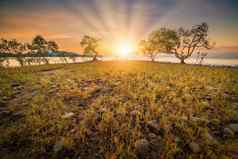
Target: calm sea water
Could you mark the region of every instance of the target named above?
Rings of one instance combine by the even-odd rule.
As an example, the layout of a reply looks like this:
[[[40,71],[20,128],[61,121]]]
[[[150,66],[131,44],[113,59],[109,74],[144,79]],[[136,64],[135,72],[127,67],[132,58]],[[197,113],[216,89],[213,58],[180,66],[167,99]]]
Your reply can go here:
[[[238,56],[225,56],[227,57],[221,56],[209,56],[205,58],[202,64],[204,65],[229,66],[238,66]],[[106,61],[115,60],[134,60],[149,61],[151,60],[147,57],[143,56],[133,56],[125,58],[121,58],[112,56],[104,56],[106,57],[102,57],[100,60]],[[172,55],[162,54],[158,56],[155,61],[164,62],[179,63],[180,61],[175,57]],[[14,58],[10,58],[6,61],[4,61],[3,65],[7,67],[16,67],[20,66],[19,62]],[[76,60],[74,61],[69,58],[65,58],[67,59],[67,63],[80,63],[88,61],[92,60],[90,59],[92,58],[78,57],[74,59]],[[62,58],[58,57],[48,57],[49,62],[50,64],[54,64],[65,63],[65,62]],[[188,59],[184,62],[191,64],[199,64],[196,57],[192,57]],[[32,65],[36,65],[38,64],[34,64]]]

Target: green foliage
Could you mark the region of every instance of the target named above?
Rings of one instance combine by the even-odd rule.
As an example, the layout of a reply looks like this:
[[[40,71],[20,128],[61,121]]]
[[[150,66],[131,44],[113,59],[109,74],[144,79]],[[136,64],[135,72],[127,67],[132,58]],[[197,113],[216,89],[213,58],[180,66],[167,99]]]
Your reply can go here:
[[[33,40],[31,45],[29,45],[29,46],[31,50],[33,54],[34,53],[38,54],[42,56],[46,56],[44,55],[47,54],[51,51],[53,52],[58,50],[59,48],[58,44],[54,41],[47,41],[41,36],[40,35],[36,36]]]
[[[207,54],[205,53],[201,53],[201,51],[212,48],[214,44],[211,44],[208,38],[208,31],[209,27],[208,27],[207,23],[201,23],[203,24],[193,26],[189,31],[189,29],[179,28],[178,31],[173,30],[168,28],[162,28],[158,30],[152,32],[149,36],[147,41],[142,41],[142,52],[149,55],[152,59],[153,60],[156,55],[160,52],[165,52],[174,54],[179,60],[180,58],[181,63],[185,63],[185,59],[189,58],[192,54],[197,53],[200,57],[201,55],[200,64],[204,58],[205,58]]]
[[[154,31],[149,35],[148,40],[142,40],[139,45],[140,50],[143,54],[147,55],[152,59],[150,60],[154,61],[157,55],[161,52],[168,52],[176,45],[177,41],[177,36],[176,32],[170,29],[165,28],[161,28],[161,29]]]
[[[97,60],[97,57],[99,53],[98,54],[97,48],[98,50],[100,40],[96,38],[89,36],[85,35],[82,39],[80,43],[81,45],[84,49],[84,53],[85,55],[89,55],[93,56],[93,60]]]
[[[0,64],[1,66],[4,61],[7,61],[7,58],[10,57],[15,57],[15,59],[19,62],[20,66],[23,66],[27,64],[30,65],[33,63],[37,63],[39,64],[43,63],[47,64],[49,63],[47,58],[45,57],[49,56],[49,52],[54,52],[58,51],[59,47],[57,43],[54,41],[46,41],[42,36],[38,35],[33,39],[31,44],[23,43],[17,41],[16,39],[10,40],[1,39],[0,44],[0,53],[1,61],[0,59]],[[31,58],[31,57],[35,57],[36,58]]]

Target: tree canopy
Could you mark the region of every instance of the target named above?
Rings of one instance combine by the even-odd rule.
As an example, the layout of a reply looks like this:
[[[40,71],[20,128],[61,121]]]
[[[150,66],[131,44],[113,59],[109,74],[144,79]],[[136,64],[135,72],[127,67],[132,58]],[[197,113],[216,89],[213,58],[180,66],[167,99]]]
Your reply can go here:
[[[180,61],[181,63],[185,63],[185,59],[189,58],[193,53],[201,54],[200,52],[205,49],[211,49],[213,45],[211,45],[211,44],[208,37],[208,27],[207,23],[201,23],[203,24],[193,26],[191,29],[188,29],[180,28],[177,30],[170,29],[166,28],[161,28],[152,32],[146,41],[144,39],[141,43],[141,51],[150,56],[153,61],[155,57],[159,52],[171,53],[175,55]]]
[[[157,30],[156,30],[149,34],[149,36],[147,40],[142,40],[139,45],[139,48],[142,53],[150,57],[152,61],[154,61],[157,55],[162,52],[167,52],[173,48],[175,46],[176,42],[177,41],[171,40],[175,38],[176,38],[176,32],[170,29],[166,28],[161,28]]]
[[[93,61],[97,60],[97,58],[99,54],[99,52],[97,50],[99,46],[100,39],[97,39],[97,38],[86,35],[82,38],[82,39],[80,43],[84,50],[84,54],[87,55],[93,56]]]

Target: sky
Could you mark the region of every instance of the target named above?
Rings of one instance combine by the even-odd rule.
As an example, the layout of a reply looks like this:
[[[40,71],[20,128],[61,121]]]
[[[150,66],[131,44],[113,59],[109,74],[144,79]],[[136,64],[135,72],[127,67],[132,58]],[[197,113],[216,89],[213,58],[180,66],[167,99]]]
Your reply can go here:
[[[91,35],[103,39],[103,51],[108,52],[113,51],[116,44],[122,41],[130,42],[135,44],[140,40],[144,38],[152,31],[161,27],[168,27],[175,28],[184,27],[189,28],[193,25],[199,24],[206,21],[209,25],[209,38],[216,43],[215,48],[211,51],[216,52],[234,52],[238,53],[238,0],[43,0],[39,1],[33,0],[0,0],[0,38],[12,39],[15,38],[24,42],[30,42],[33,37],[40,34],[49,40],[54,40],[59,44],[61,49],[68,51],[81,52],[80,39],[85,35]]]

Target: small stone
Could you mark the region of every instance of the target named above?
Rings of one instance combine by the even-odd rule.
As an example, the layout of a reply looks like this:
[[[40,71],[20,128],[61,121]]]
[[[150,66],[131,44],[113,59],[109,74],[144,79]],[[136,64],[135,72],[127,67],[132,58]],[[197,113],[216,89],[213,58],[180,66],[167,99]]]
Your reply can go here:
[[[228,127],[231,128],[234,133],[238,133],[238,123],[232,123],[231,125],[230,123]]]
[[[160,128],[159,123],[157,120],[152,120],[148,122],[148,127],[152,132],[156,131],[154,132],[158,132]]]
[[[192,141],[189,145],[189,147],[192,151],[194,153],[199,153],[201,151],[200,147],[197,143],[193,142]]]
[[[137,113],[137,111],[133,111],[130,113],[131,117],[131,126],[133,129],[136,125]]]
[[[159,135],[163,137],[165,133],[165,129],[160,127],[159,120],[152,120],[148,122],[147,125],[147,126],[150,131],[151,132],[157,135]]]
[[[96,159],[101,159],[101,157],[97,152],[94,157]]]
[[[148,136],[149,140],[152,140],[157,138],[157,135],[153,133],[149,133]]]
[[[74,114],[73,112],[68,112],[70,113],[66,113],[61,117],[65,119],[70,118],[75,115]]]
[[[87,106],[87,102],[82,100],[83,101],[79,101],[78,104],[79,107],[86,107]]]
[[[224,137],[230,137],[234,136],[234,132],[229,128],[224,128],[223,133],[224,133]]]
[[[6,116],[11,115],[11,112],[6,110],[4,110],[0,112],[0,116]]]
[[[17,81],[13,81],[11,84],[12,87],[17,87],[21,85],[17,82]]]
[[[39,92],[38,91],[34,91],[31,93],[32,97],[33,97],[39,94]]]
[[[19,90],[15,90],[13,93],[14,96],[17,95],[21,94],[21,91]]]
[[[9,98],[7,96],[3,96],[2,99],[2,101],[7,101]]]
[[[16,118],[19,118],[24,116],[25,115],[21,112],[14,112],[16,113],[12,113],[12,116]]]
[[[98,112],[96,112],[95,119],[96,117],[96,121],[100,122],[102,119],[102,113]]]
[[[150,146],[149,142],[145,139],[141,139],[141,140],[136,141],[135,146],[135,152],[138,159],[145,159],[149,154],[150,150]]]
[[[135,111],[130,112],[130,114],[132,117],[136,117],[137,115],[137,111],[133,110]]]
[[[209,95],[208,95],[204,97],[206,100],[211,101],[212,99],[213,98]]]

